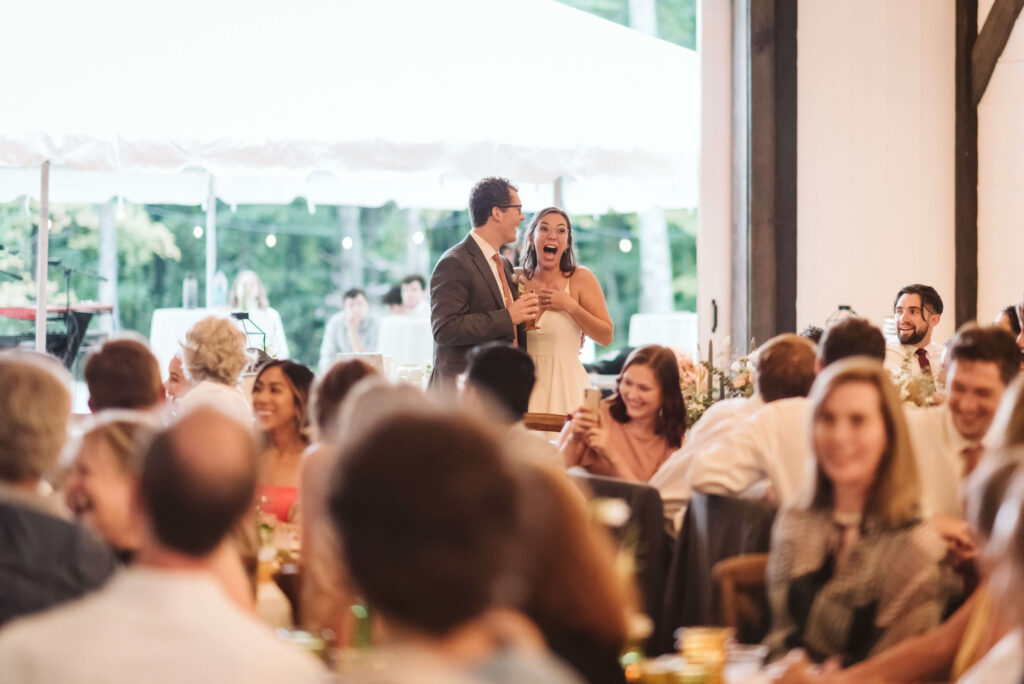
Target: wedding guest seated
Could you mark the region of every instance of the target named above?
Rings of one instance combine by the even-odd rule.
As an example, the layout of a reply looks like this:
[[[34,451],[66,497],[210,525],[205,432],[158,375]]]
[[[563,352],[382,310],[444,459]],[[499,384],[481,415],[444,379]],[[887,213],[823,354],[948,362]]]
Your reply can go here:
[[[1022,331],[1020,320],[1017,313],[1017,305],[1010,305],[1001,310],[993,324],[1003,329],[1012,334],[1015,338],[1020,335]]]
[[[972,528],[985,551],[979,559],[978,570],[982,582],[967,601],[948,619],[939,626],[919,636],[909,638],[869,659],[842,671],[823,673],[813,676],[803,671],[805,663],[792,665],[782,683],[815,682],[819,684],[854,684],[867,681],[883,681],[895,684],[925,681],[973,681],[979,684],[992,681],[1017,681],[981,677],[974,667],[1010,633],[1013,625],[1005,608],[993,597],[989,582],[993,566],[993,555],[990,542],[997,514],[1009,485],[1024,462],[1024,451],[1000,449],[987,455],[970,479],[968,486],[968,516]]]
[[[793,648],[803,648],[814,661],[837,657],[848,666],[940,623],[953,582],[951,568],[945,564],[946,546],[937,528],[921,519],[919,478],[903,413],[887,372],[870,359],[847,359],[824,370],[811,392],[812,447],[817,466],[809,505],[783,509],[773,528],[767,579],[773,626],[766,640],[776,658]]]
[[[396,284],[389,288],[389,289],[381,299],[381,303],[385,308],[389,315],[401,315],[405,312],[402,301],[401,289],[400,285]]]
[[[138,494],[145,533],[134,564],[121,570],[103,590],[86,599],[11,625],[0,634],[0,670],[9,681],[29,683],[161,681],[165,682],[319,682],[323,671],[313,658],[282,643],[270,629],[232,603],[216,578],[215,557],[229,529],[252,504],[257,473],[256,450],[251,434],[236,421],[211,408],[199,408],[156,437],[144,457]]]
[[[798,500],[811,457],[807,438],[810,428],[810,414],[807,398],[794,397],[771,402],[736,426],[733,430],[696,456],[690,470],[690,485],[693,491],[726,496],[741,496],[754,485],[768,480],[773,497],[783,504],[791,504]],[[869,356],[881,362],[885,355],[885,340],[880,330],[862,318],[850,317],[832,326],[826,332],[819,346],[815,367],[816,372],[841,359],[859,355]]]
[[[354,287],[343,294],[343,310],[335,314],[328,320],[321,346],[319,368],[324,371],[335,362],[339,353],[360,353],[377,351],[378,347],[379,321],[369,313],[369,303],[364,291]]]
[[[0,572],[0,626],[15,617],[27,615],[79,597],[101,586],[114,570],[115,560],[107,548],[81,527],[61,518],[59,501],[48,495],[50,490],[43,477],[54,469],[67,436],[67,423],[71,412],[70,379],[57,361],[33,353],[10,352],[0,355],[0,458]],[[9,672],[0,664],[5,681]]]
[[[511,605],[523,582],[516,561],[517,530],[522,492],[495,439],[470,417],[429,411],[423,398],[419,410],[401,411],[362,429],[345,448],[332,479],[328,511],[340,539],[344,567],[381,622],[381,637],[371,671],[349,673],[352,681],[458,681],[555,683],[579,681],[569,670],[549,657],[538,629]]]
[[[140,546],[143,534],[142,525],[132,501],[141,469],[142,449],[161,427],[158,421],[144,413],[135,411],[104,411],[87,427],[81,438],[73,465],[64,483],[65,496],[68,507],[77,518],[101,537],[123,562],[129,562]]]
[[[403,278],[400,283],[402,307],[405,314],[423,318],[429,318],[430,312],[430,307],[426,291],[426,281],[423,276],[416,274],[410,274]]]
[[[202,404],[211,404],[221,411],[247,425],[252,423],[252,413],[250,405],[239,386],[240,375],[248,362],[245,333],[230,319],[211,316],[197,322],[187,331],[185,341],[182,345],[184,368],[192,387],[180,404],[179,414],[184,414]]]
[[[932,286],[919,284],[906,285],[897,292],[893,307],[898,341],[888,344],[884,366],[892,374],[906,373],[912,377],[927,373],[933,374],[938,378],[943,345],[932,340],[934,329],[939,324],[943,310],[943,300]]]
[[[1024,586],[1024,474],[1020,467],[1007,489],[1007,495],[999,510],[991,541],[986,552],[994,566],[992,573],[991,589],[994,603],[1003,608],[1010,619],[1012,629],[1001,639],[969,670],[957,681],[961,684],[988,684],[992,682],[1019,682],[1024,680],[1024,613],[1021,609],[1020,599]],[[1018,448],[1011,458],[1024,459]]]
[[[961,518],[963,507],[962,481],[976,466],[983,450],[981,444],[989,430],[1007,385],[1017,376],[1019,355],[1010,335],[997,327],[964,327],[949,342],[948,358],[949,366],[946,381],[947,400],[940,406],[907,411],[907,420],[919,464],[925,496],[925,508],[951,518]]]
[[[168,376],[163,386],[172,412],[176,413],[180,403],[188,392],[191,390],[192,386],[184,371],[182,359],[182,352],[180,349],[171,359],[168,365]]]
[[[119,338],[106,341],[99,349],[88,357],[84,369],[84,377],[89,393],[88,406],[92,412],[115,408],[126,409],[155,410],[161,408],[165,398],[159,362],[146,345],[133,339]]]
[[[816,345],[819,343],[824,333],[824,329],[818,326],[808,325],[799,333],[800,336],[809,340]]]
[[[555,469],[527,465],[522,474],[524,490],[522,560],[528,571],[526,599],[522,610],[540,629],[551,651],[571,666],[589,683],[625,683],[625,674],[617,659],[627,643],[629,611],[636,610],[636,592],[615,569],[615,547],[606,531],[594,522],[576,486]]]
[[[533,361],[527,353],[506,343],[492,342],[476,346],[468,353],[464,384],[461,391],[461,399],[468,406],[479,405],[483,402],[496,402],[494,416],[498,425],[503,426],[502,443],[511,457],[562,468],[562,459],[558,451],[551,442],[525,428],[523,421],[535,381]]]
[[[579,465],[593,473],[646,483],[671,453],[681,446],[686,428],[686,410],[681,392],[677,358],[672,350],[655,345],[646,345],[635,350],[628,357],[616,382],[616,393],[602,401],[597,412],[582,407],[573,413],[560,437],[559,448],[567,467]]]
[[[345,589],[338,561],[339,550],[335,536],[328,521],[326,504],[330,474],[333,468],[339,436],[337,430],[341,408],[353,387],[365,378],[379,376],[374,368],[360,360],[337,362],[316,381],[312,394],[310,412],[314,429],[314,442],[308,447],[301,465],[300,498],[302,502],[301,555],[303,574],[300,586],[300,613],[304,628],[316,634],[325,629],[333,630],[341,646],[350,643],[355,620],[351,611],[352,597]]]
[[[666,521],[677,531],[681,525],[684,511],[691,494],[690,483],[690,471],[697,456],[733,430],[737,425],[769,403],[793,397],[806,397],[815,378],[815,347],[809,340],[791,333],[774,337],[757,349],[751,356],[754,393],[750,398],[735,398],[722,400],[712,404],[689,430],[682,448],[672,454],[650,480],[650,484],[659,490],[663,502]]]
[[[272,516],[282,522],[293,522],[293,509],[298,499],[301,463],[305,451],[309,443],[309,418],[308,413],[309,393],[315,375],[306,366],[287,360],[266,363],[257,375],[253,386],[252,403],[256,421],[263,433],[266,445],[262,455],[257,496],[262,514]]]

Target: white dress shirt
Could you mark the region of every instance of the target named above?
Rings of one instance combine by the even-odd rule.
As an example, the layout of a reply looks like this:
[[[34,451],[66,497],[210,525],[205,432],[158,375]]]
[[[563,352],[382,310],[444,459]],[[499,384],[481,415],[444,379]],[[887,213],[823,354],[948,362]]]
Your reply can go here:
[[[471,231],[470,234],[481,250],[489,266],[494,277],[500,294],[503,300],[505,296],[501,278],[498,271],[498,266],[493,257],[498,253],[490,244],[474,231]],[[511,282],[509,286],[511,289]]]
[[[807,398],[797,397],[774,401],[757,410],[727,434],[697,456],[691,470],[690,484],[693,491],[729,496],[738,496],[763,479],[769,479],[782,506],[797,504],[808,469],[808,462],[813,463],[810,442],[810,407]]]
[[[936,512],[959,519],[964,517],[962,481],[964,474],[963,450],[979,446],[979,442],[967,440],[956,429],[947,404],[938,407],[917,408],[908,405],[905,409],[907,425],[916,455],[922,490],[922,503],[925,514]]]
[[[1018,628],[1010,632],[998,642],[977,662],[957,680],[957,684],[990,684],[997,683],[1017,684],[1024,679],[1024,632]]]
[[[707,449],[748,417],[766,404],[759,394],[748,398],[733,398],[719,401],[710,406],[685,436],[682,446],[665,461],[652,477],[649,484],[659,490],[663,503],[666,521],[672,523],[674,530],[678,533],[686,505],[691,495],[690,470],[698,454]]]
[[[917,347],[913,345],[907,345],[890,342],[886,348],[886,354],[883,366],[894,376],[902,372],[905,361],[907,365],[906,369],[912,377],[920,376],[922,372],[919,360],[916,355]],[[944,345],[935,342],[931,342],[923,348],[931,366],[931,372],[935,378],[940,378],[941,361]]]
[[[231,603],[212,576],[202,571],[168,571],[136,567],[120,571],[105,588],[84,599],[10,624],[0,635],[0,667],[4,680],[21,684],[84,684],[155,683],[226,684],[230,682],[324,682],[325,672],[313,657],[279,640],[269,628]]]
[[[771,402],[750,416],[712,446],[697,456],[690,472],[690,484],[693,491],[729,496],[738,496],[762,479],[767,479],[773,487],[782,506],[809,503],[815,465],[811,441],[811,406],[806,398],[793,398]],[[963,438],[955,428],[947,406],[906,410],[907,425],[917,462],[922,490],[922,511],[925,516],[937,512],[959,519],[963,517],[962,502],[963,449],[977,445]]]

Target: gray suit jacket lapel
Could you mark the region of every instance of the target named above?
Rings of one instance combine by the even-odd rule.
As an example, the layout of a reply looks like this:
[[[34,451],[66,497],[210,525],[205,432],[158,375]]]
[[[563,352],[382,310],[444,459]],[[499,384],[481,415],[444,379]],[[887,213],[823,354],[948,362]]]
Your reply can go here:
[[[504,299],[495,280],[494,275],[487,260],[475,240],[471,235],[467,235],[463,243],[471,262],[487,285],[494,299],[497,308],[504,308]]]

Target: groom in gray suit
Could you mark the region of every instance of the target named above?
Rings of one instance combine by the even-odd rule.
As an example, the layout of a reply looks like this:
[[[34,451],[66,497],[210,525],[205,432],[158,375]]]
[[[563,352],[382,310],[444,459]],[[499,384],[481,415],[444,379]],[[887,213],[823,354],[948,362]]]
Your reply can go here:
[[[522,206],[517,190],[506,178],[487,177],[481,180],[473,187],[469,200],[469,211],[473,229],[463,241],[443,254],[432,273],[430,285],[431,323],[434,340],[434,363],[430,381],[431,388],[444,390],[451,389],[455,378],[466,369],[466,354],[473,346],[490,341],[510,342],[525,350],[526,342],[525,322],[540,315],[539,303],[535,293],[527,293],[520,297],[514,284],[511,264],[497,253],[500,247],[516,240],[518,227],[523,219]]]

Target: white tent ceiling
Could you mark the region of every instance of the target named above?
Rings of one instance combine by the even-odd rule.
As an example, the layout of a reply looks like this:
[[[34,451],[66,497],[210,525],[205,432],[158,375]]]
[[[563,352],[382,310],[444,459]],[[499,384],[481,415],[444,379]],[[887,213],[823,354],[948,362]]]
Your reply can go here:
[[[181,0],[174,2],[36,0],[5,6],[5,38],[0,47],[6,104],[0,110],[0,168],[0,200],[39,193],[39,164],[51,161],[50,201],[103,201],[117,195],[136,202],[202,203],[209,193],[211,174],[216,195],[231,203],[285,202],[301,196],[319,204],[379,204],[389,200],[416,207],[463,208],[469,184],[483,175],[505,175],[520,184],[529,207],[550,202],[552,183],[561,176],[566,207],[577,212],[695,206],[700,72],[695,53],[548,0],[292,0]]]

